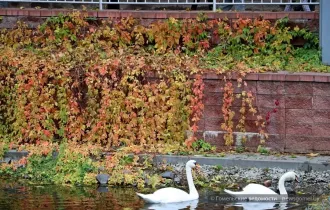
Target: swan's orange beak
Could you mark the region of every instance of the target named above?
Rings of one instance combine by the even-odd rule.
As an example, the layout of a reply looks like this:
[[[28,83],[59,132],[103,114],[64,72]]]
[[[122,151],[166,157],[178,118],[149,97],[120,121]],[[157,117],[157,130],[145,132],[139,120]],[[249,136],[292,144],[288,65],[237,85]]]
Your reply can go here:
[[[295,181],[299,183],[300,182],[298,177],[296,175],[295,177]]]

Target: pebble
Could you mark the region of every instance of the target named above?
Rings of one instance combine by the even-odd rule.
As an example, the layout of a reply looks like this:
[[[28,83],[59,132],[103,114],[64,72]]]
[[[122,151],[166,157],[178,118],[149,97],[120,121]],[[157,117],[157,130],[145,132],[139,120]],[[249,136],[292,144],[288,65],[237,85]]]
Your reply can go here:
[[[181,182],[181,178],[180,177],[176,177],[175,176],[174,181],[176,184],[180,184]]]

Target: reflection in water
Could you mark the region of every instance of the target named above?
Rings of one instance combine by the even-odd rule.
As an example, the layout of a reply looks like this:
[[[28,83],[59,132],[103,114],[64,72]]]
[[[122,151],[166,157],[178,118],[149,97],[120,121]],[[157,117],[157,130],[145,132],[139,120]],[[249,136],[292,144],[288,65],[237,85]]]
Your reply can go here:
[[[42,210],[57,209],[70,210],[93,209],[107,210],[108,209],[127,209],[132,210],[138,209],[173,210],[177,209],[216,210],[246,210],[285,209],[294,209],[291,207],[295,206],[295,209],[305,209],[301,207],[297,207],[297,204],[286,205],[285,203],[278,204],[274,203],[264,203],[250,202],[230,204],[228,203],[218,203],[207,200],[208,196],[216,192],[212,192],[205,190],[199,190],[200,195],[200,199],[195,201],[167,204],[145,204],[142,199],[138,198],[135,193],[136,189],[132,188],[98,187],[71,187],[47,185],[42,186],[30,185],[29,186],[21,184],[0,180],[0,210]]]
[[[109,188],[106,186],[99,186],[97,189],[98,192],[104,193],[109,192]]]
[[[278,203],[276,202],[241,202],[243,203],[238,203],[226,204],[227,207],[240,207],[245,210],[268,210],[272,209],[281,210],[289,209],[290,207],[287,203],[283,202]]]
[[[195,210],[197,208],[198,204],[198,200],[195,200],[191,201],[177,203],[159,204],[146,204],[144,208],[143,209],[163,210],[175,210],[184,209]]]
[[[139,200],[135,194],[135,190],[132,188],[110,188],[104,187],[100,188],[92,187],[76,187],[54,186],[50,185],[40,186],[33,185],[31,186],[27,186],[14,183],[5,182],[0,179],[0,210],[38,210],[61,209],[65,210],[70,209],[70,210],[93,209],[125,209],[123,208],[132,209],[141,209],[144,205],[143,201]]]

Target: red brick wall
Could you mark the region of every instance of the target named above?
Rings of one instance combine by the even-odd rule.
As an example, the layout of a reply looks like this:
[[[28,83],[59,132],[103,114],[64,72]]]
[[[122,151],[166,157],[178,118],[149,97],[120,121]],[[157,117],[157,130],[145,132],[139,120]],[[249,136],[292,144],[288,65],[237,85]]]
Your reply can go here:
[[[270,135],[265,145],[273,150],[284,152],[307,153],[311,152],[330,153],[330,74],[304,73],[291,74],[283,72],[275,74],[250,74],[246,79],[248,85],[245,89],[251,90],[255,95],[256,99],[254,103],[260,114],[264,117],[276,107],[278,112],[271,114],[270,122],[266,129]],[[204,109],[203,116],[199,123],[199,130],[198,137],[204,139],[220,148],[224,148],[223,132],[220,127],[223,120],[221,109],[223,92],[222,88],[224,83],[218,76],[209,74],[204,77],[205,86]],[[254,150],[258,147],[260,140],[258,133],[258,129],[255,125],[254,121],[256,117],[248,114],[246,124],[248,140],[244,145],[248,150]],[[235,123],[239,117],[240,100],[235,100],[233,104],[233,109],[236,113],[234,119]],[[239,145],[239,136],[243,134],[239,133],[234,133],[235,141],[235,145]],[[235,88],[235,93],[239,93],[243,89]],[[279,106],[275,105],[275,100],[279,100]]]
[[[263,11],[227,12],[220,12],[203,11],[210,19],[225,18],[225,17],[231,20],[234,20],[240,17],[243,18],[249,18],[253,19],[261,16],[269,20],[274,21],[281,18],[288,17],[292,26],[299,25],[297,26],[308,28],[312,31],[318,31],[319,23],[319,12],[273,12]],[[134,10],[108,10],[96,11],[88,11],[88,15],[92,17],[105,18],[125,18],[130,16],[141,20],[141,24],[147,25],[156,20],[167,19],[171,17],[182,19],[189,18],[196,18],[201,11],[163,11],[141,10],[140,11]],[[11,28],[15,25],[17,21],[22,21],[27,23],[31,27],[35,27],[44,21],[46,17],[54,16],[61,13],[66,14],[73,11],[69,9],[42,9],[26,8],[22,9],[16,8],[0,8],[0,16],[3,16],[3,19],[0,23],[0,28]]]

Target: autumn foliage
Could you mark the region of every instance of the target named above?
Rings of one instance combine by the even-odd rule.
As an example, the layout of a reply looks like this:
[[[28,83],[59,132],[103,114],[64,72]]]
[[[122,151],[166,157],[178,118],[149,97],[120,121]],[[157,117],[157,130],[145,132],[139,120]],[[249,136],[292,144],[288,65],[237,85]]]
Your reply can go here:
[[[252,20],[238,19],[231,27],[227,20],[208,20],[202,16],[182,21],[171,18],[162,22],[156,22],[146,27],[133,18],[127,18],[119,20],[99,20],[87,17],[85,13],[75,12],[65,16],[51,17],[36,29],[28,28],[23,22],[18,22],[17,27],[10,30],[2,30],[0,34],[0,115],[2,123],[0,127],[0,137],[24,143],[37,143],[41,141],[57,141],[68,140],[80,143],[98,143],[108,147],[122,145],[141,145],[168,142],[185,142],[189,147],[197,139],[194,135],[186,139],[185,132],[189,129],[193,134],[198,131],[198,122],[202,115],[204,86],[201,74],[207,70],[222,74],[231,70],[241,71],[240,75],[253,71],[249,66],[243,65],[241,59],[248,55],[237,54],[239,59],[230,63],[222,59],[234,51],[243,52],[239,47],[244,47],[244,52],[262,54],[276,54],[281,55],[292,50],[290,43],[291,36],[286,33],[287,28],[277,28],[268,21],[260,19]],[[223,108],[222,112],[226,121],[221,127],[228,132],[227,143],[231,145],[234,126],[231,121],[233,117],[231,106],[234,97],[232,83],[228,80],[224,88]],[[242,93],[242,107],[252,104],[253,97],[248,93]],[[244,115],[247,111],[242,109],[239,129],[244,132]],[[250,106],[248,112],[255,114],[256,110]],[[221,52],[213,50],[217,44]],[[275,32],[282,36],[274,37]],[[206,51],[211,54],[206,58]]]
[[[162,28],[156,29],[154,25],[146,32],[146,28],[134,25],[135,20],[130,18],[114,22],[109,21],[89,23],[83,13],[73,13],[68,16],[62,16],[50,19],[37,29],[30,29],[23,23],[19,23],[16,29],[1,32],[1,49],[0,54],[1,78],[1,116],[4,123],[1,128],[1,135],[17,140],[22,143],[37,143],[41,141],[68,140],[82,143],[87,142],[99,143],[108,147],[121,145],[144,144],[151,144],[159,142],[185,141],[185,132],[190,126],[190,115],[196,115],[203,107],[199,104],[201,91],[195,89],[202,87],[194,85],[194,79],[188,79],[192,68],[197,68],[194,60],[182,55],[178,55],[173,52],[169,52],[164,56],[159,56],[156,52],[140,49],[138,45],[146,45],[149,41],[159,46],[158,50],[162,51],[177,45],[178,41],[170,41],[173,37],[169,37],[166,44],[151,35],[145,41],[145,33],[158,33]],[[197,120],[195,116],[192,120],[195,125]],[[199,94],[196,102],[195,93]],[[168,27],[176,27],[170,23]]]

